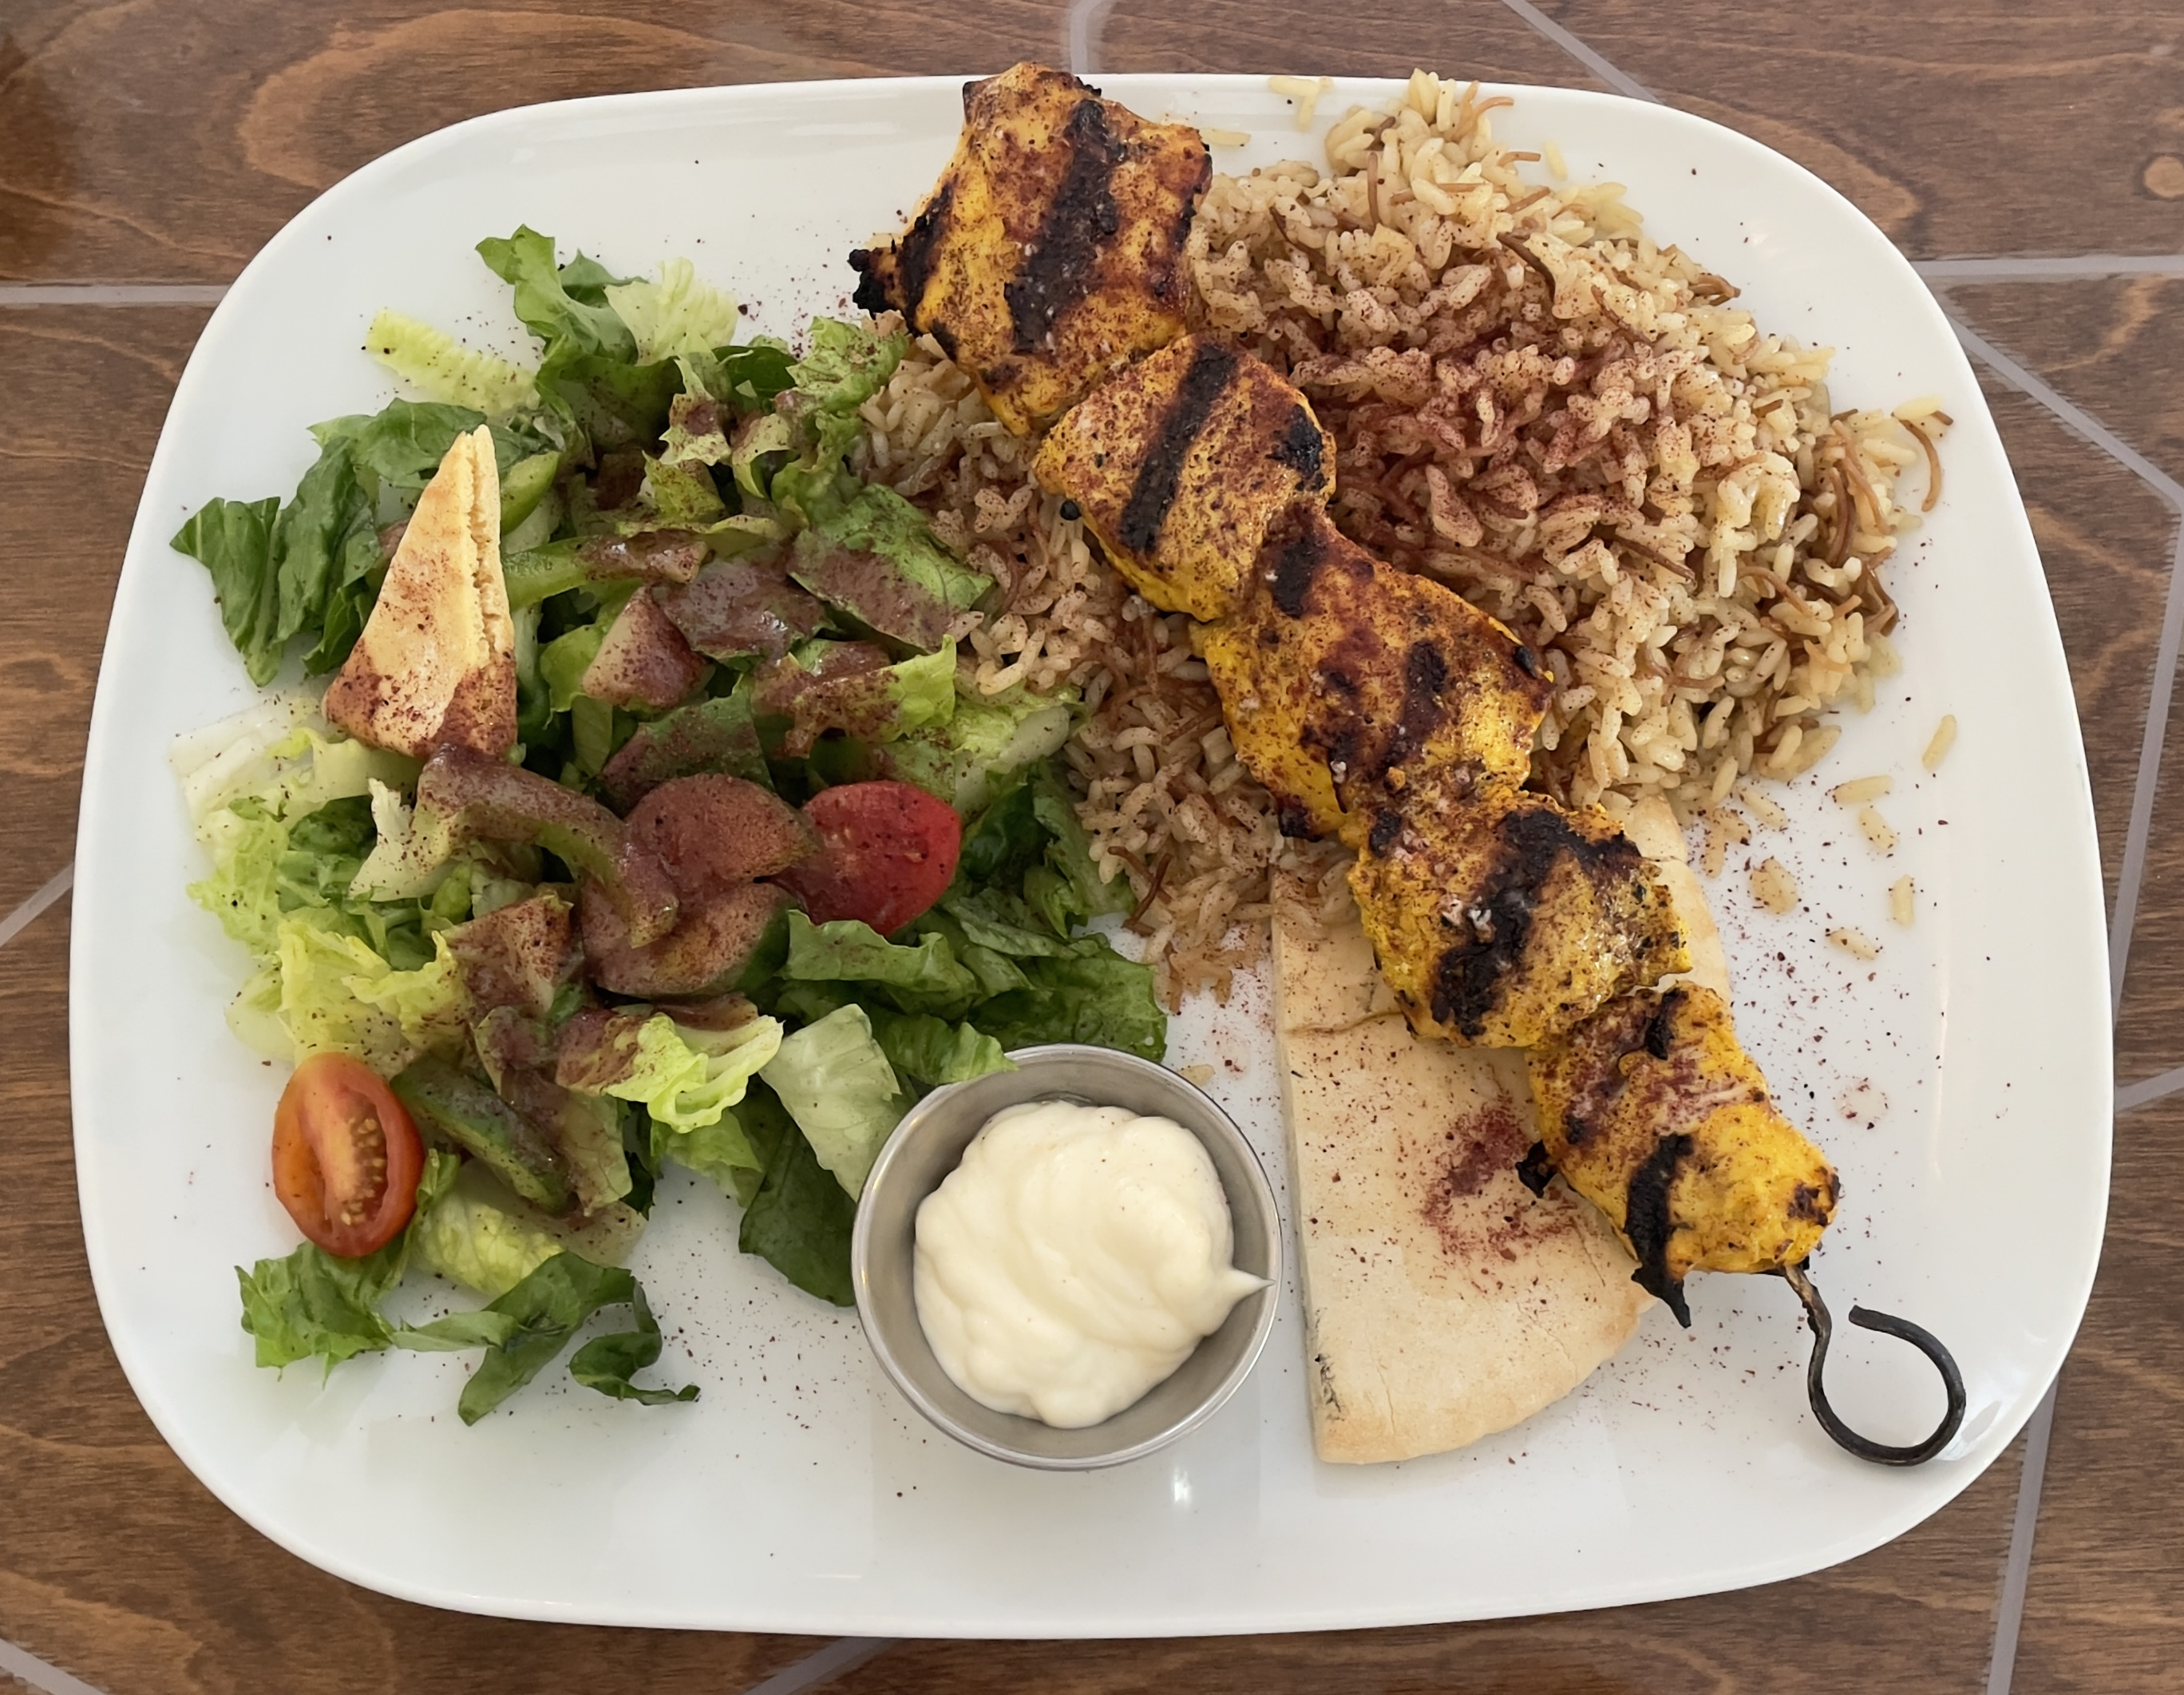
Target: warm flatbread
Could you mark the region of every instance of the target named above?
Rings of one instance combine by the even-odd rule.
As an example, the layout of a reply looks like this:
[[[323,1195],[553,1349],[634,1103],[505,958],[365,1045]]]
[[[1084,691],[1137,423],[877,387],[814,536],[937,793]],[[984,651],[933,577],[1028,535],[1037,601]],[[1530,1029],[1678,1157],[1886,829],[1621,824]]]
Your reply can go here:
[[[1311,1412],[1318,1457],[1338,1464],[1395,1460],[1460,1447],[1518,1422],[1571,1391],[1626,1341],[1649,1297],[1629,1280],[1635,1264],[1598,1213],[1558,1184],[1535,1199],[1513,1169],[1536,1137],[1523,1053],[1458,1047],[1416,1037],[1384,984],[1355,917],[1325,936],[1290,916],[1275,922],[1276,1023],[1290,1128],[1292,1201],[1301,1244]]]
[[[1519,1422],[1569,1392],[1626,1341],[1651,1297],[1630,1280],[1635,1262],[1598,1213],[1558,1182],[1535,1199],[1513,1170],[1537,1135],[1524,1052],[1463,1048],[1415,1036],[1384,983],[1354,914],[1328,933],[1300,919],[1301,891],[1278,889],[1274,928],[1277,1043],[1284,1073],[1294,1209],[1300,1241],[1312,1422],[1318,1457],[1338,1464],[1396,1460],[1461,1447]],[[1690,939],[1693,979],[1728,995],[1725,956],[1698,880],[1685,862],[1685,840],[1664,802],[1635,807],[1624,832],[1659,864]]]

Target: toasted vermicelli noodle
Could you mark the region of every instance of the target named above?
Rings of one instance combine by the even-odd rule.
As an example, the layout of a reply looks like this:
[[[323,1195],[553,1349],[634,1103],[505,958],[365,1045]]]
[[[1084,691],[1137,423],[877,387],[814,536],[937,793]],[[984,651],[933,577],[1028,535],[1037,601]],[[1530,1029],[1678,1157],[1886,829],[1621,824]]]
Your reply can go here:
[[[1617,184],[1536,186],[1492,135],[1490,112],[1509,101],[1418,72],[1392,111],[1353,109],[1328,135],[1326,169],[1294,163],[1212,181],[1188,243],[1195,326],[1228,332],[1303,388],[1337,442],[1336,523],[1382,559],[1446,583],[1544,652],[1556,685],[1535,747],[1534,783],[1565,801],[1622,811],[1653,792],[1707,830],[1706,868],[1749,833],[1731,793],[1812,768],[1839,735],[1826,716],[1894,669],[1883,566],[1918,515],[1897,499],[1907,468],[1930,505],[1947,418],[1930,400],[1885,411],[1833,411],[1825,381],[1830,354],[1760,330],[1727,282],[1646,236]],[[961,659],[967,687],[1078,692],[1088,716],[1067,755],[1087,795],[1080,810],[1105,868],[1128,878],[1138,900],[1133,918],[1171,1004],[1261,956],[1273,866],[1281,858],[1329,913],[1343,902],[1339,851],[1281,839],[1270,799],[1236,762],[1187,624],[1128,593],[1073,521],[1028,478],[1034,443],[1009,436],[936,342],[925,337],[866,409],[868,472],[926,506],[941,538],[1002,585],[998,606],[966,631]]]

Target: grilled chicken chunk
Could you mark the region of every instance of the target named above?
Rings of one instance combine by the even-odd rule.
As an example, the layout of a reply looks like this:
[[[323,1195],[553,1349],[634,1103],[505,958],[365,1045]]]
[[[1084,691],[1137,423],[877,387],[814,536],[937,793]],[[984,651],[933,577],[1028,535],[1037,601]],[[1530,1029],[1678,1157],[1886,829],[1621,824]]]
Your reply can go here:
[[[1837,1204],[1837,1178],[1824,1157],[1772,1103],[1762,1071],[1736,1041],[1729,1005],[1711,990],[1687,984],[1618,997],[1561,1040],[1531,1054],[1529,1068],[1545,1149],[1557,1170],[1618,1229],[1640,1264],[1633,1280],[1668,1304],[1683,1324],[1691,1323],[1681,1282],[1692,1269],[1756,1274],[1802,1263],[1817,1244]]]
[[[325,693],[322,707],[326,720],[365,744],[422,758],[443,746],[460,746],[496,758],[512,748],[516,736],[516,688],[513,627],[499,556],[499,482],[490,432],[483,427],[455,440],[421,497],[390,563],[378,599],[349,656]]]
[[[1183,248],[1197,201],[1211,176],[1210,154],[1189,125],[1148,123],[1065,73],[1024,63],[998,76],[965,86],[965,125],[954,158],[916,217],[896,243],[850,255],[862,276],[855,301],[866,310],[900,309],[914,330],[932,333],[975,380],[997,416],[1014,433],[1027,434],[1061,414],[1113,370],[1183,334],[1188,289]]]
[[[1201,645],[1240,760],[1275,796],[1289,834],[1344,836],[1357,846],[1382,797],[1444,769],[1521,783],[1552,685],[1535,656],[1499,623],[1437,583],[1386,566],[1340,533],[1318,505],[1297,501],[1268,529],[1237,616],[1202,633]]]
[[[1472,784],[1458,768],[1419,780],[1378,804],[1350,877],[1366,931],[1389,984],[1418,1032],[1474,1046],[1529,1048],[1556,1040],[1608,999],[1689,967],[1684,936],[1660,873],[1596,808],[1575,812],[1500,778]]]
[[[1073,499],[1108,556],[1134,588],[1157,606],[1210,622],[1235,611],[1267,528],[1294,501],[1323,502],[1332,490],[1335,447],[1302,393],[1268,366],[1217,337],[1198,335],[1174,343],[1106,383],[1061,419],[1042,443],[1033,470],[1043,488]]]

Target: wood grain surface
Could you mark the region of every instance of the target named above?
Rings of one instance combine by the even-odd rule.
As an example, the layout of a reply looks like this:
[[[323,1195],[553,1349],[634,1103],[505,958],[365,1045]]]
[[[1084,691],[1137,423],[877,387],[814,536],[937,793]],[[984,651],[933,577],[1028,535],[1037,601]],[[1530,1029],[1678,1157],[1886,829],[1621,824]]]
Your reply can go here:
[[[2159,3],[2088,7],[2070,0],[1942,0],[1914,7],[1892,0],[1841,0],[1827,6],[1758,6],[1728,0],[1545,0],[1541,8],[1662,98],[1750,134],[1803,164],[1847,195],[1914,256],[2094,253],[2176,253],[2184,236],[2184,13]]]
[[[1360,4],[1320,7],[1259,4],[1253,0],[1205,0],[1184,8],[1162,0],[1118,0],[1100,29],[1097,63],[1103,70],[1268,73],[1404,77],[1418,66],[1479,80],[1596,88],[1604,86],[1583,66],[1499,3],[1424,5],[1415,0],[1365,0]]]
[[[2184,1679],[2184,1600],[2179,1597],[2179,1573],[2184,1573],[2184,1515],[2178,1513],[2178,1477],[2184,1475],[2184,1284],[2176,1273],[2184,1257],[2176,1151],[2184,1143],[2184,1094],[2119,1117],[2110,1217],[2099,1283],[2062,1378],[2022,1636],[2020,1690],[2051,1695],[2109,1695],[2109,1692],[2175,1690]]]
[[[2131,443],[2184,485],[2184,280],[2144,276],[2075,285],[2060,310],[2052,286],[1961,287],[1952,293],[1996,344],[2034,367],[2065,397],[2126,432]],[[2117,1079],[2123,1085],[2184,1064],[2184,759],[2170,761],[2158,790],[2138,912],[2116,1030]],[[2135,493],[2117,493],[2111,477],[2086,489],[2072,533],[2097,533],[2131,548],[2086,580],[2097,592],[2081,611],[2111,624],[2112,638],[2099,644],[2102,669],[2145,676],[2159,619],[2161,587],[2171,566],[2179,516],[2141,482]],[[2080,674],[2080,708],[2098,790],[2127,778],[2123,766],[2137,759],[2137,729],[2104,749],[2100,703],[2086,693],[2090,671]],[[2096,508],[2114,515],[2086,532],[2082,521]],[[2120,839],[2114,818],[2104,818],[2104,850]],[[2171,735],[2184,719],[2184,700],[2172,703]],[[2054,576],[2057,555],[2042,532],[2042,551]],[[2139,631],[2127,635],[2117,614],[2142,621]],[[2113,874],[2116,855],[2103,851]]]
[[[1046,0],[816,0],[665,9],[617,0],[473,6],[25,0],[0,17],[0,282],[224,282],[311,195],[387,148],[462,116],[527,101],[629,89],[794,77],[971,71],[1061,53],[1066,8]],[[64,903],[0,951],[0,1634],[114,1695],[238,1691],[741,1690],[820,1645],[811,1640],[515,1625],[415,1608],[357,1590],[281,1553],[209,1498],[149,1427],[105,1345],[82,1252],[68,1139]],[[1758,8],[1727,0],[1541,0],[1542,9],[1665,98],[1768,140],[1836,184],[1915,255],[2184,253],[2184,16],[2168,8],[2087,8],[2049,0]],[[901,1642],[832,1686],[847,1692],[1520,1690],[1563,1695],[1983,1689],[2023,1443],[1954,1504],[1897,1543],[1828,1572],[1758,1590],[1646,1608],[1462,1627],[1149,1643]],[[85,725],[114,582],[145,467],[202,308],[0,309],[0,914],[69,860]],[[2183,1658],[2184,1297],[2178,1293],[2184,1095],[2120,1118],[2112,1228],[2094,1302],[2062,1383],[2014,1687],[2020,1692],[2173,1690]],[[1988,386],[2032,518],[2072,670],[2113,899],[2169,577],[2176,516],[2147,485],[2021,394]],[[1495,0],[1377,0],[1336,9],[1281,0],[1117,0],[1100,34],[1102,67],[1400,73],[1418,62],[1494,79],[1597,87],[1600,80]],[[2139,279],[1953,288],[1969,321],[2184,481],[2184,282]],[[2118,1040],[2122,1081],[2184,1066],[2184,749],[2171,749],[2156,809]]]
[[[0,312],[0,559],[10,611],[0,650],[0,779],[12,803],[0,809],[0,913],[11,909],[72,857],[79,772],[110,601],[140,490],[171,393],[208,312],[198,307],[114,313]]]

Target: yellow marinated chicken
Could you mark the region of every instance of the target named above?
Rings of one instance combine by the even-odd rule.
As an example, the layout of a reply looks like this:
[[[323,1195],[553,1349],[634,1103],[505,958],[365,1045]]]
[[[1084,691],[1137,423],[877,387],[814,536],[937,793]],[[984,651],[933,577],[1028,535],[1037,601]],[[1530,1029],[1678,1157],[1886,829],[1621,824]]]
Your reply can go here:
[[[998,76],[966,85],[964,125],[955,156],[917,215],[897,242],[850,255],[862,276],[855,302],[869,311],[896,308],[916,331],[932,333],[978,384],[998,418],[1015,434],[1028,434],[1061,415],[1114,369],[1181,336],[1189,289],[1183,249],[1197,200],[1211,177],[1211,158],[1197,131],[1184,125],[1148,123],[1063,72],[1022,63]]]
[[[1341,835],[1357,846],[1384,795],[1446,770],[1522,783],[1552,684],[1535,656],[1498,622],[1436,582],[1386,566],[1340,533],[1318,504],[1298,501],[1268,529],[1237,616],[1201,633],[1200,643],[1240,761],[1273,794],[1289,834]]]
[[[1772,1103],[1762,1071],[1737,1042],[1728,1004],[1711,990],[1687,984],[1619,996],[1557,1042],[1532,1052],[1529,1064],[1545,1150],[1557,1170],[1618,1229],[1640,1264],[1633,1280],[1668,1304],[1685,1326],[1691,1323],[1681,1282],[1692,1269],[1758,1274],[1801,1263],[1816,1246],[1837,1204],[1837,1178],[1822,1154]]]
[[[1418,1034],[1481,1047],[1532,1047],[1556,1040],[1610,999],[1690,967],[1684,936],[1659,870],[1596,808],[1574,811],[1499,778],[1476,782],[1461,767],[1423,775],[1376,804],[1350,878],[1366,932],[1390,987]]]
[[[1100,386],[1057,423],[1042,444],[1032,467],[1042,488],[1072,500],[1108,557],[1131,586],[1157,606],[1207,621],[1234,612],[1268,526],[1300,498],[1317,507],[1332,491],[1335,448],[1302,393],[1268,365],[1218,337],[1196,334],[1173,343]]]

